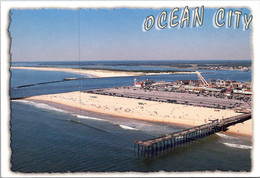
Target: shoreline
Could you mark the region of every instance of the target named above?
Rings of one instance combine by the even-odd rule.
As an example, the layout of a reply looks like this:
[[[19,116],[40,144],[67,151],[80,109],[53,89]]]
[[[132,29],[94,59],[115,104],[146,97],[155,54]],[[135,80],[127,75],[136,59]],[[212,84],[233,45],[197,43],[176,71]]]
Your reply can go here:
[[[97,70],[85,69],[67,68],[49,67],[18,67],[12,66],[9,68],[14,69],[32,70],[45,71],[51,71],[64,72],[78,74],[84,75],[88,76],[92,78],[96,78],[115,77],[119,77],[134,76],[153,75],[158,75],[177,74],[195,74],[195,72],[181,72],[183,71],[178,72],[174,72],[170,73],[171,72],[149,73],[141,72],[123,71],[105,70]]]
[[[25,98],[24,100],[39,102],[43,102],[47,104],[53,104],[59,108],[63,106],[70,107],[76,109],[87,111],[99,114],[102,114],[130,119],[148,121],[160,123],[172,124],[187,127],[191,127],[204,124],[207,122],[205,118],[208,117],[207,120],[214,119],[218,118],[219,119],[239,114],[229,110],[222,110],[219,112],[213,111],[215,110],[211,108],[207,108],[173,104],[142,100],[125,98],[109,96],[90,94],[79,92],[71,92],[67,93],[36,96]],[[243,124],[241,123],[234,126],[229,127],[228,133],[252,137],[252,118]],[[169,112],[169,107],[175,108],[176,112],[172,115],[170,115]],[[157,114],[151,114],[152,110],[158,107]],[[145,112],[143,109],[140,110],[143,106],[148,108]],[[171,116],[166,116],[161,114],[166,112]],[[144,105],[138,105],[142,102],[147,103]],[[211,116],[215,113],[214,117]]]
[[[158,123],[171,124],[183,127],[192,127],[192,125],[176,123],[172,122],[164,122],[149,120],[143,119],[139,119],[123,116],[114,114],[110,114],[101,112],[94,111],[89,109],[82,109],[85,111],[93,113],[97,115],[105,115],[115,117],[119,117],[125,119],[137,120],[153,122]],[[37,103],[41,103],[49,105],[58,109],[65,109],[63,110],[67,111],[74,111],[76,112],[78,108],[68,105],[64,104],[61,104],[56,102],[43,100],[33,99],[25,99],[27,98],[21,100],[36,102]],[[69,107],[71,109],[68,109]],[[68,108],[66,109],[63,108]]]

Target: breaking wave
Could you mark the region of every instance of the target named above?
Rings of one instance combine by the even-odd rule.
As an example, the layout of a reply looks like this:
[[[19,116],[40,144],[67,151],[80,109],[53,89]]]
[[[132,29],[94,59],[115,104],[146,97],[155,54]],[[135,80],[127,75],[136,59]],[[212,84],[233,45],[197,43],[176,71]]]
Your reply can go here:
[[[25,100],[14,100],[14,101],[23,103],[31,105],[37,108],[45,109],[55,111],[65,113],[69,113],[64,110],[53,107],[47,104],[34,102]]]
[[[137,129],[129,126],[123,125],[121,125],[119,124],[120,127],[127,130],[139,130]]]
[[[252,146],[238,144],[228,143],[222,143],[225,145],[229,147],[243,149],[252,149]]]
[[[93,117],[86,116],[73,114],[72,115],[78,118],[92,120],[103,121],[107,121],[107,120]]]
[[[238,138],[230,136],[224,134],[218,133],[215,134],[221,137],[221,138],[230,139],[238,139]]]

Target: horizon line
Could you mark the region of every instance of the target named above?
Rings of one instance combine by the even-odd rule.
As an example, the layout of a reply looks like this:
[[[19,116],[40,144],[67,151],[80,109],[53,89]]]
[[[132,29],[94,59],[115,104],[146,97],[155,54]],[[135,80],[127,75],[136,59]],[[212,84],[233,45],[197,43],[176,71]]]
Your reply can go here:
[[[9,60],[9,62],[113,62],[111,61],[120,62],[137,61],[252,61],[252,59],[175,59],[162,59],[164,60],[158,59],[132,59],[130,60],[32,60],[34,61],[28,60],[24,60],[26,61],[20,60]]]

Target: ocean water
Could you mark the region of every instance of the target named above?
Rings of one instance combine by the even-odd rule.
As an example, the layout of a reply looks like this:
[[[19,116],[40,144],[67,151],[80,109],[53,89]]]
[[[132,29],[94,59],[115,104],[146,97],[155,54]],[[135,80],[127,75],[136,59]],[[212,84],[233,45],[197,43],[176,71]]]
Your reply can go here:
[[[76,111],[59,108],[47,104],[18,100],[11,100],[11,148],[12,152],[11,159],[11,170],[17,172],[89,172],[124,172],[133,171],[137,172],[178,171],[182,172],[199,171],[251,171],[251,153],[252,145],[251,140],[245,137],[229,134],[219,133],[197,141],[185,146],[179,147],[152,157],[148,157],[144,158],[134,154],[134,141],[138,139],[143,140],[174,132],[186,128],[173,125],[126,119],[84,111]],[[63,82],[43,84],[19,88],[15,88],[23,85],[36,84],[40,82],[44,82],[60,80],[71,77],[80,78],[77,74],[61,73],[57,72],[51,73],[42,71],[20,70],[12,70],[11,85],[10,93],[11,98],[15,98],[52,93],[57,93],[95,88],[114,87],[119,86],[132,85],[134,77],[120,77],[101,79],[93,79],[89,78]],[[211,77],[225,79],[229,78],[233,80],[247,81],[251,81],[251,72],[233,71],[225,71],[223,74],[218,71],[202,71],[205,78]],[[158,81],[164,80],[171,81],[182,79],[196,79],[196,74],[177,74],[179,75],[145,76],[135,77],[139,80],[148,78]]]
[[[54,81],[58,81],[62,80],[66,78],[87,78],[88,76],[80,74],[76,74],[63,72],[49,71],[48,72],[44,71],[29,70],[17,69],[11,69],[10,72],[11,70],[10,86],[11,88],[20,86],[25,85],[33,84],[38,83]]]
[[[55,61],[47,62],[49,61],[31,62],[12,62],[12,66],[30,66],[35,67],[35,66],[56,67],[70,67],[74,68],[91,67],[107,67],[105,66],[112,68],[122,67],[123,70],[124,68],[125,67],[156,67],[154,68],[159,67],[172,69],[172,67],[189,66],[191,65],[189,64],[197,64],[204,65],[204,66],[208,64],[216,64],[224,66],[229,65],[240,65],[249,66],[253,63],[252,62],[251,60],[133,60],[129,61],[125,60],[127,61]]]

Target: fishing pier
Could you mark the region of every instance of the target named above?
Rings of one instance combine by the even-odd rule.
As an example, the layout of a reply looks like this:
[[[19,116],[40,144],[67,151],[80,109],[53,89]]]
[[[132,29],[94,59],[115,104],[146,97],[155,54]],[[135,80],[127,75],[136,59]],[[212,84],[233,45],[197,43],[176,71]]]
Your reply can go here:
[[[134,151],[136,152],[137,150],[138,155],[147,156],[161,152],[165,151],[165,150],[174,148],[175,147],[189,143],[195,140],[201,139],[215,133],[228,130],[228,127],[234,125],[238,123],[242,123],[247,120],[251,119],[251,113],[247,113],[249,114],[243,114],[219,120],[215,120],[210,123],[194,127],[180,131],[164,136],[144,141],[136,140],[135,143]]]

